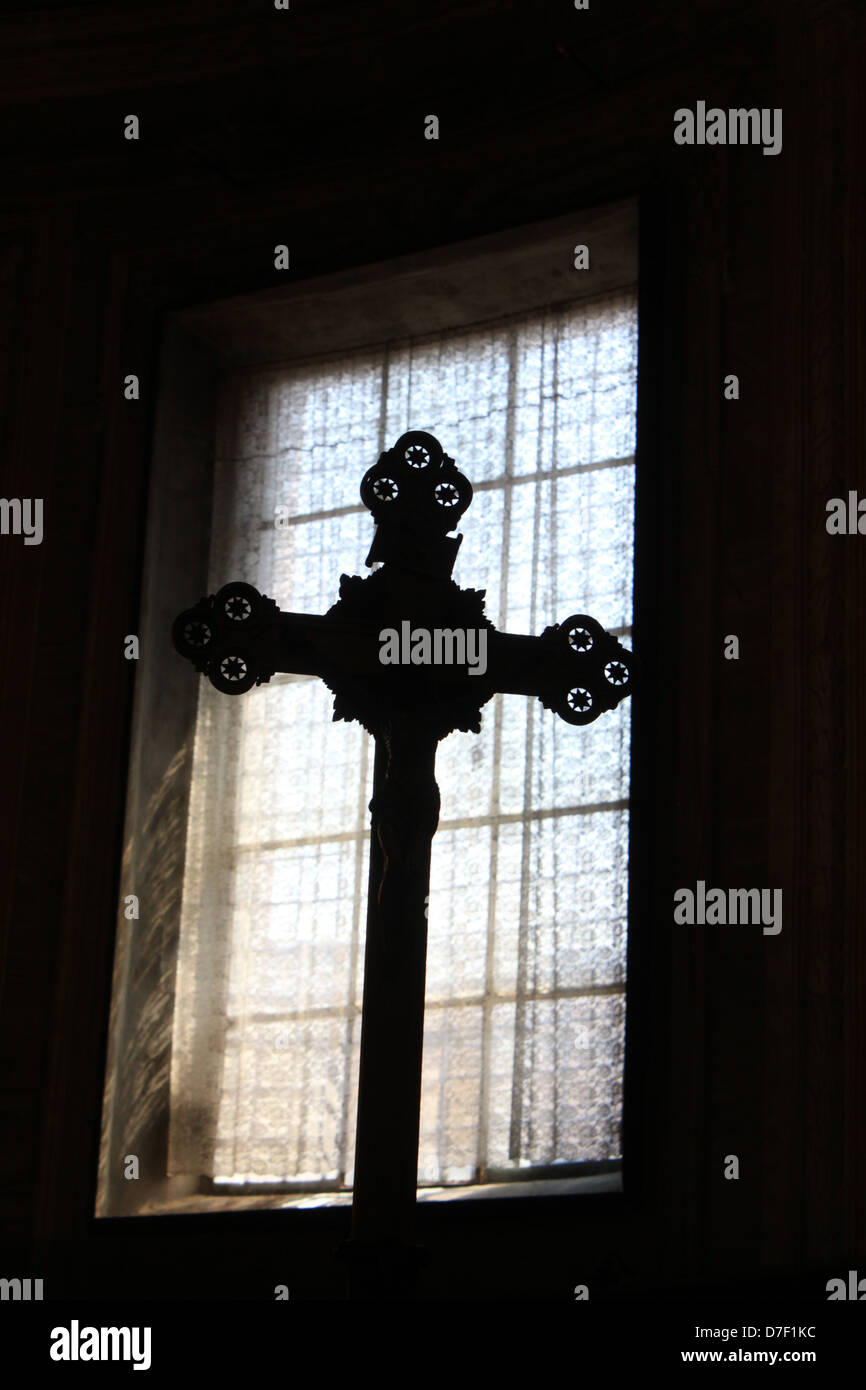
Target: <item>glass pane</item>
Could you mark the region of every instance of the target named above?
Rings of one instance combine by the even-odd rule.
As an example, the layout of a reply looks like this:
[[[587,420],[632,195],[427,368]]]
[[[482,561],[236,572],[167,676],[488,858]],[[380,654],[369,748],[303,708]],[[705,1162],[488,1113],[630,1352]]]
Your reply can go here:
[[[357,496],[362,474],[406,428],[430,429],[476,486],[454,575],[459,585],[486,589],[488,616],[505,631],[533,633],[576,612],[589,612],[608,628],[627,631],[632,620],[637,302],[631,293],[495,325],[315,363],[231,378],[224,392],[210,571],[211,590],[236,577],[251,582],[289,611],[323,612],[336,600],[340,572],[362,573],[373,525]],[[583,729],[566,725],[534,700],[498,695],[484,708],[481,734],[453,734],[440,745],[436,767],[443,803],[432,863],[419,1181],[432,1184],[484,1181],[489,1169],[513,1171],[619,1157],[625,974],[630,702]],[[202,687],[194,762],[172,1077],[173,1116],[217,1181],[347,1187],[352,1179],[372,762],[371,740],[359,726],[331,722],[331,695],[320,681],[282,676],[234,701]]]

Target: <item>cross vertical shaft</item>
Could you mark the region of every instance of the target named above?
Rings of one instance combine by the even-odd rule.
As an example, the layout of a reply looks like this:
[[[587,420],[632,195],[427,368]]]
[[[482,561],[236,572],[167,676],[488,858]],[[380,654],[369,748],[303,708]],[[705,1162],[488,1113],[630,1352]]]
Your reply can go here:
[[[413,1238],[416,1195],[426,965],[427,909],[432,839],[438,822],[439,795],[434,773],[437,738],[397,719],[376,741],[372,814],[352,1229],[350,1291],[354,1296],[377,1292],[391,1296],[411,1286],[413,1269],[405,1263]]]

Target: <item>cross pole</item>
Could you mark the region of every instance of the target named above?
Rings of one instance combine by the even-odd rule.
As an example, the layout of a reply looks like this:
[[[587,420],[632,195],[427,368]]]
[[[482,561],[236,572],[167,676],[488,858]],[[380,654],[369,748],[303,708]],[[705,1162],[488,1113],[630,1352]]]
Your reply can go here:
[[[334,719],[358,720],[375,739],[364,981],[351,1239],[340,1250],[349,1270],[349,1297],[406,1297],[425,1253],[413,1244],[419,1130],[430,858],[440,808],[434,761],[438,741],[454,730],[480,731],[480,709],[497,691],[534,696],[570,724],[587,725],[632,692],[633,657],[590,616],[575,614],[536,637],[497,632],[484,614],[484,591],[460,589],[450,577],[462,537],[449,535],[472,500],[472,486],[430,433],[409,430],[363,476],[360,497],[377,522],[365,577],[340,576],[339,600],[322,616],[284,612],[248,583],[232,582],[179,615],[172,627],[173,644],[221,693],[241,694],[279,672],[319,675],[334,693]],[[476,654],[485,633],[487,664],[482,674],[479,663],[382,664],[384,631],[403,632],[407,621],[410,633],[451,633],[450,655],[467,655],[453,635],[474,630]]]

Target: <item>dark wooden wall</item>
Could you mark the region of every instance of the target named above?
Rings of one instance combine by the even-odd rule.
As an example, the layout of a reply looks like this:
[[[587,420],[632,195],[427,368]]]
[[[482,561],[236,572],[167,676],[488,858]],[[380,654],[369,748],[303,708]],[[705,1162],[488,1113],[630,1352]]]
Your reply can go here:
[[[276,1281],[300,1297],[340,1294],[329,1251],[346,1232],[346,1212],[268,1214],[95,1223],[92,1217],[134,667],[122,659],[122,635],[136,631],[150,439],[161,322],[175,308],[285,282],[273,268],[273,245],[289,243],[295,279],[524,224],[638,191],[643,199],[638,596],[635,640],[648,676],[635,708],[636,751],[625,1196],[427,1207],[418,1230],[436,1257],[423,1286],[428,1296],[569,1298],[577,1282],[613,1298],[686,1288],[794,1288],[822,1298],[824,1279],[866,1260],[864,841],[866,830],[864,538],[826,535],[825,502],[866,481],[864,469],[864,11],[855,3],[664,2],[656,5],[478,0],[294,3],[286,14],[265,3],[160,3],[131,9],[104,4],[7,7],[0,24],[0,111],[4,144],[0,212],[0,472],[3,496],[45,498],[44,543],[0,536],[3,828],[0,862],[3,1273],[45,1276],[46,1294],[126,1292],[164,1296],[269,1297]],[[700,879],[722,886],[782,887],[783,932],[672,926],[672,891]],[[672,112],[702,99],[709,104],[784,108],[783,150],[675,147]],[[123,401],[125,373],[141,374],[142,401]],[[141,117],[140,142],[122,139],[125,114]],[[726,633],[740,636],[740,662],[722,660]],[[738,373],[740,401],[723,401],[722,378]],[[727,1153],[740,1155],[740,1182],[722,1180]],[[422,138],[425,114],[441,118],[439,142]]]

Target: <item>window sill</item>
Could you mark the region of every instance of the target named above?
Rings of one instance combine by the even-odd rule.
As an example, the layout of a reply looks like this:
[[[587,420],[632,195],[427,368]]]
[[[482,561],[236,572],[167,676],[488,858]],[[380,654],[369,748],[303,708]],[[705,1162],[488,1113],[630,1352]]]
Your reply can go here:
[[[141,1216],[162,1216],[252,1211],[299,1211],[351,1207],[352,1191],[328,1192],[280,1193],[271,1191],[254,1194],[194,1192],[144,1203],[134,1215]],[[418,1190],[418,1204],[484,1201],[494,1199],[554,1197],[621,1193],[623,1189],[621,1169],[610,1171],[571,1175],[561,1178],[546,1178],[444,1187],[425,1187]]]

